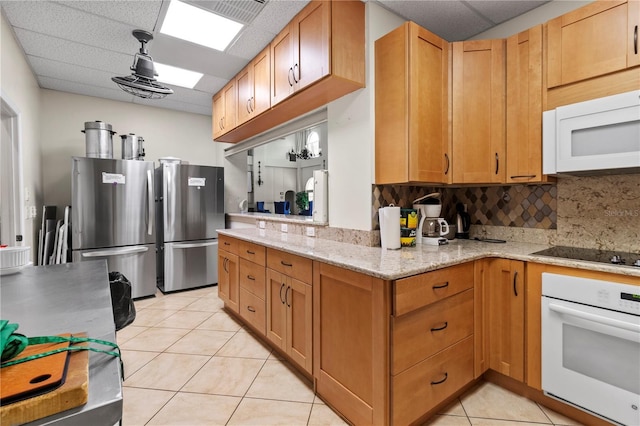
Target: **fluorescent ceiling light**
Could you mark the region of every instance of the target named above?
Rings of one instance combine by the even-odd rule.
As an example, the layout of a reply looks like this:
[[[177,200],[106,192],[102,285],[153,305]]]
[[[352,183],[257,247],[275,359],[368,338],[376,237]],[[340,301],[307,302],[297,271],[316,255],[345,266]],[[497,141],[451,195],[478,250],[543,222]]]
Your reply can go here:
[[[198,44],[221,51],[224,51],[229,44],[243,27],[240,23],[233,21],[218,15],[176,0],[171,0],[169,7],[160,31],[163,34],[183,39]]]
[[[184,69],[155,62],[155,69],[158,74],[157,80],[164,83],[175,85],[192,89],[198,82],[204,74]]]

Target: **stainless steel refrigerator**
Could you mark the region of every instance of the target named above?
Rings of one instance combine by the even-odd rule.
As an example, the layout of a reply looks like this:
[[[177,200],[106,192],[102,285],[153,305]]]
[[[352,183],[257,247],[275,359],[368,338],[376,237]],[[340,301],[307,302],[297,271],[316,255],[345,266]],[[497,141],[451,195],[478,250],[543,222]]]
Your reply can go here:
[[[189,165],[173,163],[163,163],[155,171],[157,232],[157,285],[164,292],[169,292],[216,284],[218,272],[218,239],[217,229],[225,228],[224,209],[224,169],[220,167]]]
[[[72,258],[74,262],[99,259],[107,259],[108,271],[119,271],[132,283],[132,298],[139,298],[154,295],[156,290],[155,215],[154,183],[153,172],[155,163],[148,161],[124,160],[72,157]]]

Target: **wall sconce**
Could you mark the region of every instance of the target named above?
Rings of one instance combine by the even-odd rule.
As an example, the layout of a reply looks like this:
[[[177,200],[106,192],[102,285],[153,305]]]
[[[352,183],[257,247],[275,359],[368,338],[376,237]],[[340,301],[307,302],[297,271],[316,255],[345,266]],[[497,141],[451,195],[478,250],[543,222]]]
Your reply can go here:
[[[258,186],[261,186],[264,182],[261,178],[261,161],[258,161],[258,178],[257,182]]]

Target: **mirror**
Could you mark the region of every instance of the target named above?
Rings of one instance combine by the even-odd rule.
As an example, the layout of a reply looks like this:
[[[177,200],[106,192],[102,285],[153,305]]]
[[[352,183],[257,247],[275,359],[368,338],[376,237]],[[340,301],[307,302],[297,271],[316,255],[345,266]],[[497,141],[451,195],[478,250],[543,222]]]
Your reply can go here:
[[[323,123],[265,143],[246,152],[237,153],[227,158],[233,163],[240,164],[246,156],[246,195],[248,212],[259,212],[297,215],[302,214],[311,214],[310,209],[305,209],[301,199],[306,195],[309,202],[313,200],[313,171],[327,169],[327,154],[328,150],[327,135],[327,122]],[[237,157],[238,161],[230,157]]]

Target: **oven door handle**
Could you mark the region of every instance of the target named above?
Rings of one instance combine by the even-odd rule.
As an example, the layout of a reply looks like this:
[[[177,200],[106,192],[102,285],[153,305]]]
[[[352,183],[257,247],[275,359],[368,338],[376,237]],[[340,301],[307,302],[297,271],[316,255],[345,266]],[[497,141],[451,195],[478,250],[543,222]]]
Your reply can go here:
[[[640,334],[640,325],[635,324],[590,313],[585,312],[575,309],[552,303],[548,304],[550,310],[558,313],[572,316],[609,326],[633,332]]]

